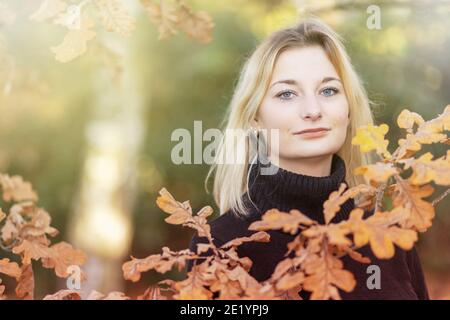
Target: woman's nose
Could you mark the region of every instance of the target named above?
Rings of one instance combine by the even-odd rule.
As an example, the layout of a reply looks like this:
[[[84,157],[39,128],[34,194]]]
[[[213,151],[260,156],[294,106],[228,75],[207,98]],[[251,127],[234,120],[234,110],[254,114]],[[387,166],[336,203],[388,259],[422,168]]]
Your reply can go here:
[[[316,97],[305,97],[305,99],[300,107],[300,111],[302,118],[306,119],[315,120],[320,119],[322,116],[321,106],[319,102]]]

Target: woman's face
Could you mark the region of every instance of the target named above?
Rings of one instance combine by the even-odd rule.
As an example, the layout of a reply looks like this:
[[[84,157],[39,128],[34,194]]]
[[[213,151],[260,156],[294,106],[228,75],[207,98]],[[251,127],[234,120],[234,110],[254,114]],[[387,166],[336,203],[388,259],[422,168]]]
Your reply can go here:
[[[315,158],[332,155],[340,149],[345,140],[349,123],[349,109],[348,104],[342,83],[334,67],[321,47],[317,46],[289,49],[280,54],[276,62],[269,88],[257,113],[255,126],[261,129],[279,129],[279,145],[273,150],[278,150],[278,159],[273,159],[276,154],[269,155],[274,163],[282,167],[286,162],[286,167],[292,167],[287,163],[296,161],[302,158]],[[326,127],[327,131],[312,133],[299,133],[301,130]],[[274,141],[270,143],[278,143]]]

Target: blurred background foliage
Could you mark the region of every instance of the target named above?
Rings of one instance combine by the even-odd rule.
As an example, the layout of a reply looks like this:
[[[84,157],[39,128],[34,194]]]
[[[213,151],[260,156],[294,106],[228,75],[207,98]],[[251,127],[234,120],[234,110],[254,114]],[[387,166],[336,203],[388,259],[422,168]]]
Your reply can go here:
[[[436,117],[450,101],[450,1],[369,1],[381,5],[381,30],[369,30],[366,26],[368,4],[363,1],[335,1],[241,0],[219,1],[193,0],[186,1],[195,9],[207,11],[214,20],[213,42],[201,45],[180,34],[165,40],[158,40],[158,32],[144,12],[137,12],[136,29],[126,43],[131,59],[125,64],[120,56],[105,48],[101,41],[91,44],[83,56],[64,64],[54,60],[48,47],[57,44],[63,33],[49,26],[30,21],[26,17],[33,8],[32,1],[19,1],[2,1],[11,5],[18,14],[14,24],[1,27],[0,82],[0,172],[21,175],[33,184],[40,196],[39,204],[51,214],[54,226],[62,232],[57,238],[68,239],[76,215],[85,160],[88,153],[87,132],[91,120],[99,115],[95,105],[100,97],[107,96],[116,89],[116,85],[125,69],[134,68],[136,91],[140,98],[139,120],[144,129],[134,167],[136,177],[131,196],[135,199],[126,216],[131,221],[130,242],[123,256],[110,258],[117,261],[115,272],[121,276],[120,264],[131,256],[141,257],[160,252],[162,245],[177,250],[186,248],[194,231],[164,223],[165,214],[154,204],[159,190],[165,186],[179,201],[190,200],[194,211],[209,203],[218,212],[211,195],[205,192],[204,182],[208,169],[207,164],[176,165],[171,162],[171,149],[177,143],[170,140],[173,129],[186,128],[193,134],[194,120],[202,120],[203,130],[218,127],[224,115],[240,70],[245,60],[260,41],[274,30],[294,24],[310,8],[312,13],[325,20],[343,36],[347,50],[373,101],[376,123],[388,123],[391,129],[388,135],[392,148],[402,132],[396,129],[395,119],[403,108],[420,113],[427,120]],[[450,231],[449,198],[439,204],[432,229],[420,238],[419,250],[428,279],[433,286],[437,279],[450,278]],[[143,291],[141,286],[168,277],[180,279],[185,275],[174,272],[164,275],[146,274],[140,285],[116,281],[111,289],[128,292]],[[39,269],[37,273],[36,297],[63,287],[48,271]],[[108,71],[101,92],[96,84],[99,70]],[[430,150],[437,156],[445,155],[446,150],[431,146]],[[106,109],[101,110],[104,116],[117,111]],[[23,18],[19,10],[28,10]]]

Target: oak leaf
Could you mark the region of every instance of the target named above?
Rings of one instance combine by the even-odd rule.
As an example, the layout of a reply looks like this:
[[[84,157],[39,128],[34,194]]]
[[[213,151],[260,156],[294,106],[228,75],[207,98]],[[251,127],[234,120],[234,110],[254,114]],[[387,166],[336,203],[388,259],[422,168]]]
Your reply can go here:
[[[66,242],[60,242],[55,244],[48,249],[50,249],[48,255],[42,258],[42,265],[46,268],[54,268],[55,273],[58,277],[65,278],[70,275],[68,272],[69,267],[75,265],[79,266],[84,264],[86,262],[87,258],[86,254],[83,251],[73,248],[72,245]]]
[[[287,273],[278,280],[276,285],[278,290],[289,290],[294,288],[298,288],[301,284],[302,285],[305,279],[305,276],[303,272],[295,272],[293,273]]]
[[[389,141],[385,139],[385,135],[389,130],[389,126],[385,124],[381,124],[380,126],[368,125],[357,128],[357,133],[352,139],[352,145],[359,145],[362,152],[368,152],[374,150],[379,154],[386,158],[390,158],[391,156],[387,148]]]
[[[126,280],[130,280],[136,282],[140,279],[141,273],[146,272],[150,270],[154,270],[160,273],[165,273],[170,270],[175,266],[178,266],[178,269],[181,270],[185,267],[186,260],[196,256],[191,253],[189,249],[176,252],[171,251],[168,247],[163,247],[163,254],[154,254],[142,259],[139,259],[132,257],[132,259],[123,264],[122,268],[124,277]]]
[[[22,262],[25,264],[31,264],[31,259],[38,260],[43,258],[50,257],[51,251],[48,246],[50,242],[44,236],[31,240],[25,239],[18,245],[13,248],[13,253],[22,255]]]
[[[354,238],[354,242],[357,247],[361,247],[369,243],[372,251],[379,259],[388,259],[393,257],[395,253],[394,243],[404,250],[410,250],[418,239],[415,231],[398,227],[396,224],[403,219],[405,213],[403,208],[396,208],[391,211],[385,212],[378,211],[366,219],[363,219],[364,211],[358,208],[350,212],[350,217],[346,224],[353,234]]]
[[[29,300],[33,300],[34,298],[34,284],[35,286],[33,267],[32,269],[32,264],[23,264],[21,268],[21,274],[18,280],[18,283],[15,290],[17,297],[22,299]]]
[[[194,268],[192,272],[194,275],[174,284],[174,289],[177,291],[173,298],[180,300],[208,300],[212,299],[213,292],[204,287],[209,285],[211,281],[204,278],[208,276],[208,272],[202,272],[201,268],[205,268],[206,265],[202,265],[198,268]]]
[[[422,116],[414,112],[405,109],[400,113],[397,119],[397,123],[399,127],[405,129],[410,130],[413,128],[414,124],[420,125],[424,123],[425,122]]]
[[[12,200],[18,202],[27,200],[36,201],[39,199],[36,193],[32,188],[31,184],[28,182],[23,180],[23,178],[19,176],[11,176],[3,174],[0,174],[0,184],[2,188],[3,194],[3,200],[8,202]]]
[[[55,54],[55,59],[60,62],[65,63],[70,61],[83,54],[87,51],[87,42],[93,39],[97,34],[91,29],[94,25],[92,21],[86,16],[80,15],[80,23],[79,27],[75,27],[69,30],[65,36],[62,43],[56,46],[51,47],[51,51]]]
[[[398,172],[394,165],[390,163],[379,162],[369,165],[359,167],[354,170],[354,174],[359,175],[363,175],[367,181],[374,181],[378,183],[383,183],[387,182],[389,178]]]
[[[99,10],[103,25],[107,31],[112,31],[117,33],[123,36],[129,36],[135,28],[135,21],[133,17],[128,13],[126,9],[123,5],[119,0],[95,0],[95,4],[96,4]]]
[[[160,288],[157,286],[150,286],[141,296],[140,294],[137,298],[137,300],[167,300],[166,296],[164,296],[161,292],[161,288]]]
[[[417,159],[413,158],[399,160],[400,163],[404,163],[405,165],[404,169],[413,168],[413,173],[408,179],[412,184],[417,185],[422,185],[428,183],[432,181],[439,185],[450,185],[450,150],[448,150],[446,156],[439,158],[435,160],[432,160],[433,156],[430,152],[425,153]]]
[[[345,195],[342,195],[342,194],[346,188],[346,184],[345,183],[341,183],[338,190],[334,191],[330,194],[328,199],[324,202],[323,206],[324,210],[323,211],[324,213],[325,223],[328,224],[340,210],[340,205],[341,205],[347,201],[350,196],[349,192]]]
[[[106,295],[95,290],[92,290],[87,297],[86,300],[129,300],[131,299],[124,294],[124,293],[116,291],[111,292]]]
[[[188,200],[182,203],[175,200],[173,196],[164,188],[159,191],[160,195],[156,202],[159,208],[170,215],[164,220],[168,223],[177,225],[180,224],[196,229],[200,237],[211,237],[210,231],[210,227],[207,223],[207,218],[212,214],[213,210],[210,206],[204,206],[194,217],[192,214],[192,209]]]
[[[179,20],[176,8],[174,8],[164,0],[163,0],[158,3],[156,3],[150,0],[141,0],[141,3],[144,7],[148,14],[150,19],[158,28],[159,36],[158,40],[163,40],[169,38],[169,37],[178,33],[177,26]]]
[[[447,135],[442,132],[445,130],[449,130],[450,116],[450,109],[448,105],[442,114],[440,114],[437,118],[424,122],[423,122],[417,117],[408,120],[404,119],[400,119],[400,124],[404,126],[410,125],[411,120],[419,124],[415,134],[410,128],[408,134],[406,135],[406,139],[399,139],[398,143],[399,145],[398,150],[396,150],[397,155],[396,158],[401,159],[411,157],[416,152],[420,150],[422,144],[445,143],[448,139]],[[402,114],[409,116],[408,111]]]
[[[351,241],[345,236],[351,232],[345,227],[345,224],[332,224],[330,225],[321,225],[313,226],[303,231],[301,234],[309,238],[318,238],[327,237],[329,243],[335,245],[351,246]]]
[[[51,295],[47,295],[42,299],[45,300],[81,300],[81,296],[79,291],[73,290],[61,290]]]
[[[356,285],[356,281],[352,273],[343,269],[343,262],[328,252],[327,248],[318,254],[311,255],[305,262],[303,266],[307,275],[303,282],[303,289],[311,292],[310,300],[327,300],[331,298],[337,300],[341,300],[338,290],[338,288],[348,292],[352,291]]]
[[[242,237],[231,240],[221,246],[222,249],[226,249],[233,246],[239,246],[244,243],[247,242],[254,242],[252,241],[261,242],[269,242],[270,240],[270,236],[268,233],[261,231],[262,232],[257,232],[253,234],[249,237]]]
[[[0,273],[2,273],[14,278],[18,279],[19,278],[21,274],[21,270],[17,263],[15,262],[9,262],[11,261],[7,258],[4,258],[0,260]]]
[[[10,213],[11,217],[16,217],[15,220],[22,223],[16,223],[16,227],[18,228],[20,238],[38,237],[47,234],[51,236],[55,236],[58,234],[58,230],[50,226],[51,221],[51,217],[44,209],[36,207],[36,205],[32,202],[22,202],[24,203],[16,204],[11,207]],[[16,218],[20,215],[23,219]]]
[[[416,186],[411,184],[407,181],[398,178],[392,198],[393,198],[393,207],[402,207],[407,214],[405,218],[401,223],[402,228],[415,230],[420,232],[424,232],[432,225],[432,221],[435,215],[435,209],[433,205],[424,199],[434,193],[434,188],[428,184],[421,186]]]
[[[288,213],[280,211],[277,209],[271,209],[266,212],[262,215],[262,220],[253,222],[248,229],[251,230],[255,230],[259,231],[275,229],[282,229],[283,232],[289,233],[293,235],[296,234],[301,226],[310,225],[316,223],[298,210],[294,209]]]
[[[208,43],[212,41],[212,31],[215,25],[212,20],[211,16],[206,12],[202,11],[194,12],[183,2],[185,1],[180,1],[180,5],[178,11],[178,23],[180,27],[188,36],[197,40],[202,43]]]

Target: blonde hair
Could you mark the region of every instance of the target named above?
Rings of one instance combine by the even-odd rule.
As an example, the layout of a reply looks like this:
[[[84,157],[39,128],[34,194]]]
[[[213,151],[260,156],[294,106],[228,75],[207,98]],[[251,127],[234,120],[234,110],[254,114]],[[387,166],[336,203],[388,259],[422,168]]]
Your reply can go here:
[[[242,152],[241,162],[232,164],[220,162],[226,154],[235,147],[234,140],[227,137],[227,129],[238,129],[249,130],[251,126],[251,120],[255,118],[258,109],[268,89],[275,64],[279,55],[287,49],[318,45],[324,49],[342,81],[349,107],[350,115],[350,123],[346,139],[342,147],[337,153],[344,161],[346,165],[346,181],[350,188],[364,182],[363,177],[353,175],[353,171],[356,167],[372,163],[371,155],[361,153],[358,147],[351,144],[351,139],[355,134],[358,127],[374,123],[369,100],[361,81],[354,69],[342,43],[343,39],[324,23],[315,18],[310,18],[292,27],[279,30],[273,33],[260,44],[245,63],[236,86],[233,96],[222,125],[226,122],[225,134],[218,144],[215,163],[211,166],[205,181],[205,185],[215,169],[213,189],[213,195],[221,214],[231,210],[238,215],[246,215],[246,209],[242,197],[248,190],[249,159],[248,149]]]

